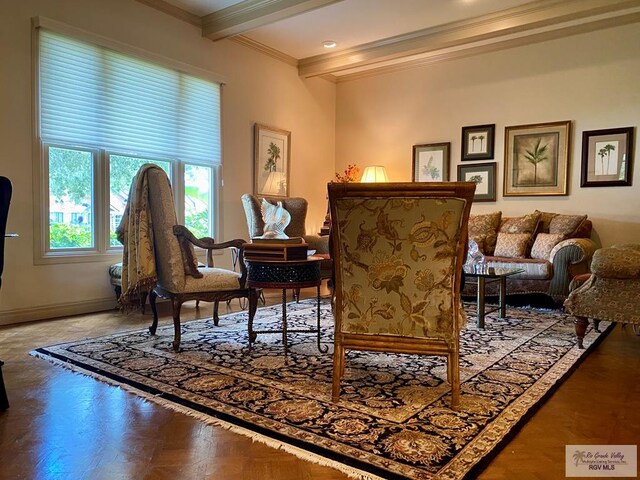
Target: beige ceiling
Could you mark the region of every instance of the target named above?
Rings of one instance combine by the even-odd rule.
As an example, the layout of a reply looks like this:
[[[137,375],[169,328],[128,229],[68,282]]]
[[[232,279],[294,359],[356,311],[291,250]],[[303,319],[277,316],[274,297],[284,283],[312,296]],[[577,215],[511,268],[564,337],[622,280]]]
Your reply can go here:
[[[201,27],[204,35],[214,41],[229,37],[298,67],[299,73],[303,77],[321,76],[340,80],[430,62],[470,55],[633,22],[640,22],[640,0],[326,0],[138,0]],[[324,40],[335,40],[339,46],[329,51],[322,46]]]

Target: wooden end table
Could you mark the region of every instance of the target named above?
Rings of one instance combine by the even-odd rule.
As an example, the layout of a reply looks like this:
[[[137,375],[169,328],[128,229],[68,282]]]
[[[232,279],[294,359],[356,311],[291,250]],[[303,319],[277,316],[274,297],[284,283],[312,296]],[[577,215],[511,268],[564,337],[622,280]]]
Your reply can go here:
[[[321,282],[320,269],[321,257],[310,256],[305,259],[299,260],[268,260],[246,259],[249,287],[265,289],[282,289],[282,329],[260,330],[253,330],[253,319],[249,318],[248,330],[250,347],[252,345],[258,334],[269,333],[281,333],[286,357],[288,353],[288,343],[287,336],[288,332],[311,333],[317,333],[317,347],[323,353],[328,352],[328,346],[320,344],[320,288]],[[286,293],[287,289],[298,289],[316,286],[317,292],[317,325],[315,329],[288,329],[286,310],[287,297]]]
[[[485,315],[500,310],[500,318],[506,318],[506,282],[508,277],[525,271],[523,269],[511,268],[489,267],[485,266],[474,266],[476,267],[465,266],[464,271],[466,278],[476,278],[477,292],[477,324],[478,328],[485,328]],[[498,307],[488,310],[485,307],[485,284],[499,281],[499,303]]]

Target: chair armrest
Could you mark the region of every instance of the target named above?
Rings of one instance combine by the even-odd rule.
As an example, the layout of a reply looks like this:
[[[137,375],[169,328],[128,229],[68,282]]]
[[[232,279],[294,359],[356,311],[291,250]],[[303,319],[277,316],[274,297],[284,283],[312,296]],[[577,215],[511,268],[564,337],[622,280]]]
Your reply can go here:
[[[305,242],[309,244],[309,249],[315,249],[317,254],[326,254],[330,253],[329,250],[329,236],[309,235],[305,235],[304,238]]]
[[[247,274],[246,267],[244,260],[244,245],[246,241],[242,239],[236,239],[216,244],[214,239],[210,237],[203,237],[199,239],[194,236],[184,225],[173,225],[173,233],[178,237],[183,237],[196,246],[207,250],[207,267],[212,267],[214,266],[213,262],[212,251],[217,250],[221,250],[230,248],[234,248],[238,250],[238,258],[240,261],[238,262],[241,274],[240,285],[244,285],[245,283]]]
[[[591,267],[593,274],[599,277],[606,278],[627,279],[640,278],[640,251],[634,246],[622,245],[599,249],[594,253]]]
[[[596,244],[591,239],[581,238],[574,238],[561,241],[552,249],[549,260],[553,265],[553,276],[549,291],[550,296],[566,297],[569,292],[569,285],[573,277],[579,274],[588,272],[592,256],[596,249]]]

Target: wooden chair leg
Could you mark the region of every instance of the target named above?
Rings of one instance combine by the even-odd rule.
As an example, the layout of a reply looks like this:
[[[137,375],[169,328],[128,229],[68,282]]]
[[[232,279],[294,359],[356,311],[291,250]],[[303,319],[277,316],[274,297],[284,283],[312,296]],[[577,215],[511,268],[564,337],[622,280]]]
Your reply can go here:
[[[578,348],[582,349],[584,348],[583,344],[583,340],[585,335],[588,324],[588,320],[586,317],[576,316],[574,322],[576,335],[577,337]]]
[[[340,392],[340,383],[341,377],[344,372],[344,357],[345,353],[342,345],[336,345],[334,346],[333,367],[332,392],[332,401],[336,402],[339,400]]]
[[[9,404],[5,386],[4,383],[2,372],[2,365],[4,364],[1,360],[0,363],[0,411],[3,411],[9,408]]]
[[[152,312],[153,317],[151,326],[149,327],[149,331],[151,335],[155,335],[158,323],[158,316],[156,302],[157,297],[157,293],[153,290],[152,290],[149,296],[150,305]]]
[[[219,305],[219,301],[215,301],[214,303],[213,310],[213,321],[215,326],[218,326],[219,324],[219,317],[218,313]]]
[[[259,295],[257,289],[249,289],[248,308],[248,316],[249,314],[248,323],[248,331],[249,343],[250,347],[256,339],[257,335],[253,331],[253,322],[255,314],[257,310],[258,298]]]
[[[180,350],[181,334],[180,313],[182,302],[174,298],[172,301],[173,318],[174,326],[174,340],[172,345],[174,351],[179,352]]]
[[[450,370],[451,380],[450,379],[451,389],[451,408],[454,409],[458,408],[460,404],[460,384],[459,363],[459,359],[457,353],[453,353],[449,355],[448,362],[448,370]]]

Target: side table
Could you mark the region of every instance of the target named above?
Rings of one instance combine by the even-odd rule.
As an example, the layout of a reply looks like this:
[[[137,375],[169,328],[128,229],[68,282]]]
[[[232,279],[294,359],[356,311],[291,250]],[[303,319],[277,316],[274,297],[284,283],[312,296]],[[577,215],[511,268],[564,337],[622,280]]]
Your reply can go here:
[[[322,258],[310,256],[302,260],[269,260],[245,259],[247,266],[248,274],[247,279],[249,287],[265,289],[282,289],[282,330],[253,330],[253,319],[249,318],[248,330],[250,347],[256,339],[257,334],[268,333],[281,333],[286,357],[288,352],[287,332],[317,333],[317,347],[323,353],[328,352],[328,346],[320,344],[320,287],[321,283],[320,266]],[[286,306],[287,301],[286,290],[313,287],[317,288],[317,324],[315,329],[288,329],[287,323]]]
[[[485,318],[487,314],[497,311],[499,311],[500,318],[506,318],[506,289],[507,277],[524,272],[522,269],[516,269],[487,267],[486,265],[474,268],[470,266],[463,267],[467,280],[471,278],[476,278],[477,286],[477,324],[478,328],[485,329]],[[499,282],[499,302],[498,307],[488,310],[485,307],[485,283]]]

